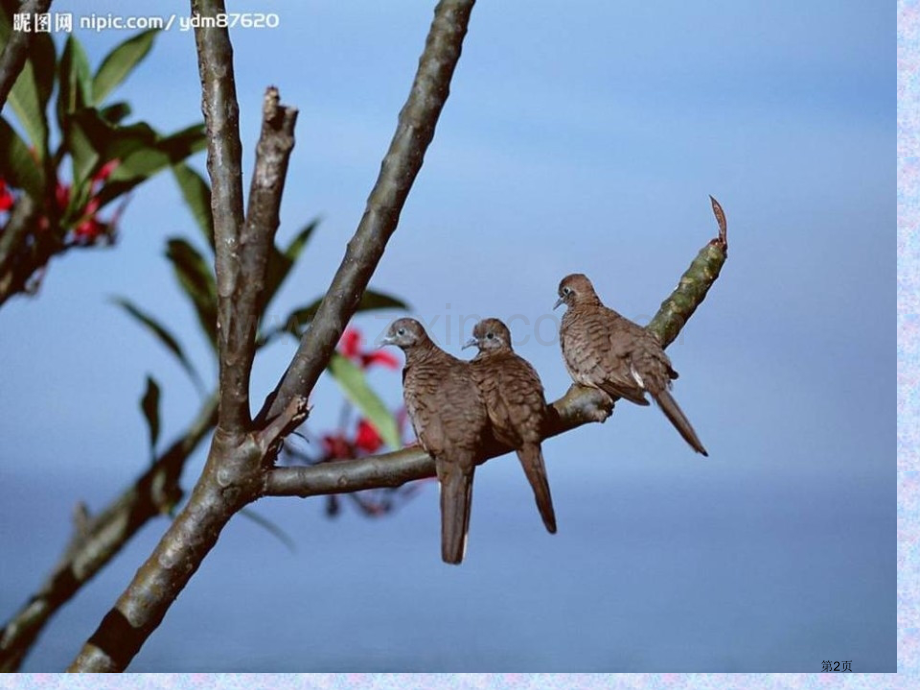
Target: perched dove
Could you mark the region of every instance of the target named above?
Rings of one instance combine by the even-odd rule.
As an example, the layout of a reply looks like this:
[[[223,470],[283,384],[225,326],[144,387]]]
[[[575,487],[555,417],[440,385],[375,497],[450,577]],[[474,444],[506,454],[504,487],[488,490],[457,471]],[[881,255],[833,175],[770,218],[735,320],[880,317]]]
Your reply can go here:
[[[408,414],[422,447],[434,458],[439,482],[442,529],[442,558],[446,563],[458,564],[462,562],[465,552],[469,524],[474,472],[485,441],[489,438],[488,419],[483,399],[471,375],[471,363],[456,358],[445,352],[432,342],[419,322],[410,318],[400,318],[391,325],[381,343],[400,347],[405,352],[406,362],[403,372],[404,398]]]
[[[547,531],[554,534],[557,530],[553,505],[541,448],[542,433],[548,414],[541,380],[533,367],[513,351],[510,331],[502,321],[491,318],[480,321],[473,330],[473,337],[463,347],[478,346],[479,352],[472,361],[473,376],[483,396],[494,436],[501,442],[515,449],[534,493],[535,499]]]
[[[602,304],[588,278],[581,274],[571,274],[559,283],[557,307],[562,304],[568,306],[560,327],[560,338],[563,355],[568,371],[575,382],[585,386],[601,389],[613,398],[620,397],[639,405],[649,405],[644,393],[648,391],[666,416],[693,449],[704,456],[708,455],[690,423],[670,393],[671,380],[679,377],[657,338],[649,331]]]

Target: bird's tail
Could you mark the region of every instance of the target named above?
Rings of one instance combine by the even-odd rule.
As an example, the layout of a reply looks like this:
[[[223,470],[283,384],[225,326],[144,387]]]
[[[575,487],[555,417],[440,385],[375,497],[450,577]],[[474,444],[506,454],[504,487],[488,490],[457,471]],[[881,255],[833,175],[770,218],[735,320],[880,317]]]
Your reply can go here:
[[[705,456],[709,455],[702,444],[688,419],[684,414],[676,401],[666,388],[653,396],[662,411],[688,444],[697,452]]]
[[[517,453],[525,473],[534,493],[536,503],[546,528],[549,533],[553,534],[557,531],[555,515],[542,452],[539,444],[525,444]]]
[[[461,564],[465,554],[470,517],[474,469],[466,473],[457,468],[451,468],[451,471],[443,472],[439,478],[440,486],[441,525],[442,539],[442,558],[444,562],[452,564]]]

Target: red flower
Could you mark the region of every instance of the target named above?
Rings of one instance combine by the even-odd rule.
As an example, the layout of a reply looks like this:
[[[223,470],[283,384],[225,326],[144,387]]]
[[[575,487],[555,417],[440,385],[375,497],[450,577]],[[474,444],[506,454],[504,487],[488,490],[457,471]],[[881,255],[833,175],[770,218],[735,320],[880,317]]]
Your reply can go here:
[[[361,419],[358,423],[354,444],[358,448],[363,450],[370,454],[374,453],[383,445],[383,441],[376,429],[372,424],[365,419]]]
[[[393,355],[387,352],[379,350],[363,353],[361,359],[363,368],[368,368],[374,364],[380,364],[386,367],[394,370],[399,368],[399,360]]]
[[[351,328],[346,328],[340,340],[339,347],[342,354],[346,357],[353,360],[359,359],[361,354],[360,347],[362,339],[362,335],[357,329]]]
[[[339,349],[343,355],[360,365],[364,370],[375,364],[380,364],[391,369],[399,369],[399,360],[392,354],[379,350],[363,350],[361,346],[363,337],[359,330],[355,328],[347,328],[343,334],[339,344]]]
[[[0,177],[0,212],[9,211],[14,204],[15,200],[12,194],[9,190],[4,180]]]

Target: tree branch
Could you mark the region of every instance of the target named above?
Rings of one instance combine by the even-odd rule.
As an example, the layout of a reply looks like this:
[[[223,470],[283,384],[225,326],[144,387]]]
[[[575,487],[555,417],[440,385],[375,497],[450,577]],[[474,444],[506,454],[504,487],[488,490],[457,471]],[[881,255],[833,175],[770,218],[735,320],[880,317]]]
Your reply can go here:
[[[274,238],[280,222],[280,207],[290,156],[294,146],[294,131],[298,110],[280,104],[278,90],[274,87],[268,87],[263,102],[263,117],[260,138],[257,145],[255,165],[251,182],[246,221],[242,232],[238,254],[241,276],[234,286],[232,332],[228,334],[227,349],[221,356],[225,359],[228,373],[221,385],[228,384],[236,391],[233,395],[245,401],[247,420],[249,412],[248,394],[250,383],[250,372],[256,349],[256,333],[262,309],[261,295],[264,289],[269,255],[274,245]]]
[[[724,212],[718,201],[710,195],[711,205],[719,227],[719,235],[700,251],[691,265],[681,278],[677,286],[663,303],[647,328],[657,335],[664,348],[668,346],[677,336],[698,305],[702,303],[709,289],[718,277],[728,253],[727,224]]]
[[[408,482],[436,476],[434,459],[420,447],[414,446],[394,452],[357,459],[338,461],[306,466],[272,468],[266,479],[264,496],[310,496],[360,491],[369,489],[398,487]],[[601,391],[572,385],[564,396],[552,404],[552,412],[542,438],[555,436],[590,422],[602,422],[612,413],[613,407],[609,397]],[[513,451],[497,442],[488,447],[479,460],[480,464],[490,459]]]
[[[189,501],[69,668],[74,671],[115,671],[124,669],[151,634],[213,546],[226,523],[239,510],[261,495],[271,456],[278,446],[278,436],[305,415],[307,396],[355,308],[397,222],[399,212],[420,165],[444,101],[466,28],[473,0],[443,0],[438,6],[409,101],[401,113],[397,131],[365,214],[310,332],[320,334],[319,340],[307,337],[300,350],[314,355],[292,363],[290,371],[313,378],[308,387],[284,387],[268,422],[260,433],[249,428],[245,391],[229,374],[241,363],[227,356],[242,351],[229,342],[236,330],[233,299],[239,280],[246,280],[239,254],[241,215],[232,210],[238,203],[236,184],[226,178],[229,166],[236,165],[238,175],[238,132],[232,82],[232,51],[225,29],[195,29],[209,138],[209,168],[214,189],[212,202],[215,218],[216,265],[219,296],[220,412],[207,463]],[[209,16],[223,7],[218,0],[192,0],[193,10]],[[313,351],[322,344],[328,351]]]
[[[0,672],[13,672],[17,670],[41,631],[53,615],[102,569],[149,520],[163,514],[181,499],[182,493],[179,482],[186,460],[213,428],[217,419],[217,397],[215,392],[205,403],[189,429],[160,456],[143,475],[102,511],[78,528],[60,560],[42,585],[0,631]]]
[[[418,446],[394,452],[357,459],[294,467],[274,467],[267,476],[264,488],[265,496],[293,496],[306,497],[325,494],[344,493],[386,487],[397,487],[407,482],[436,476],[433,458]],[[670,296],[665,300],[647,328],[666,346],[672,342],[697,308],[704,300],[708,290],[716,280],[727,257],[727,241],[724,214],[716,201],[712,198],[713,208],[720,226],[720,235],[702,248]],[[564,396],[551,405],[551,414],[542,438],[555,436],[588,423],[605,421],[614,409],[607,395],[595,389],[572,385]],[[496,444],[487,449],[480,462],[510,452],[510,448]]]
[[[243,281],[240,253],[241,235],[244,222],[241,161],[242,155],[239,131],[239,117],[232,58],[233,52],[227,28],[198,26],[195,30],[200,79],[202,87],[202,109],[205,117],[208,146],[207,165],[212,184],[211,202],[214,230],[218,302],[217,332],[218,336],[220,396],[219,425],[229,432],[241,432],[249,427],[250,417],[248,391],[249,371],[246,355],[247,346],[236,338],[247,331],[246,324],[236,324],[236,318],[246,318],[235,309],[233,300]],[[192,15],[213,17],[226,12],[223,0],[191,0]]]
[[[351,319],[397,225],[402,208],[423,162],[425,152],[433,137],[437,121],[449,94],[449,85],[460,54],[474,0],[441,0],[435,10],[435,15],[408,99],[399,116],[397,128],[368,201],[365,212],[311,324],[304,336],[291,364],[275,391],[268,399],[259,415],[260,419],[270,419],[281,412],[295,395],[308,397],[325,367],[347,323]]]
[[[2,111],[10,91],[14,85],[26,62],[33,32],[24,32],[11,30],[9,39],[0,57],[0,111]],[[34,15],[37,13],[41,14],[49,11],[52,0],[27,0],[19,9],[19,14],[29,14],[33,15],[30,26],[34,28]]]

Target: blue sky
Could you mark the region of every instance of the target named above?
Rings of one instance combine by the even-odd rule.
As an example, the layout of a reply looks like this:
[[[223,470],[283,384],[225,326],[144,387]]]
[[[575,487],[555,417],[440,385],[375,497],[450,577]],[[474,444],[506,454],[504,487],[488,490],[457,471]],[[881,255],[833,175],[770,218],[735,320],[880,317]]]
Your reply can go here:
[[[574,270],[588,274],[606,303],[638,321],[647,320],[715,229],[707,194],[721,200],[729,221],[730,257],[717,284],[669,352],[681,376],[673,391],[712,455],[695,457],[658,411],[621,404],[612,420],[548,441],[544,447],[559,525],[557,536],[545,534],[520,468],[511,456],[488,463],[477,474],[468,559],[460,569],[439,563],[437,491],[430,485],[393,516],[370,522],[347,509],[335,522],[324,518],[322,501],[264,500],[255,509],[283,526],[298,545],[294,555],[247,520],[237,519],[130,668],[134,670],[270,670],[821,671],[821,660],[852,660],[854,672],[896,670],[895,402],[890,393],[890,277],[894,268],[895,187],[894,9],[885,3],[777,2],[565,3],[479,2],[433,145],[372,285],[406,298],[447,350],[459,355],[461,316],[522,316],[543,329],[515,328],[519,352],[535,364],[552,399],[569,386],[549,316],[559,278]],[[138,190],[124,216],[120,244],[110,251],[76,253],[53,263],[38,298],[12,300],[0,312],[0,554],[0,618],[17,609],[56,560],[68,536],[75,501],[100,509],[146,466],[145,429],[136,404],[148,371],[163,382],[165,438],[178,434],[196,409],[197,395],[170,357],[105,299],[114,293],[128,296],[172,325],[207,375],[207,350],[161,256],[168,236],[198,237],[173,181],[165,176]],[[278,12],[280,28],[233,32],[245,169],[251,169],[263,90],[272,83],[301,111],[278,237],[285,240],[313,216],[323,219],[298,270],[277,300],[279,314],[316,297],[329,282],[360,216],[411,81],[431,17],[432,3],[249,2],[230,9]],[[118,95],[161,131],[182,127],[201,118],[193,35],[172,29]],[[56,671],[68,663],[166,527],[152,523],[47,629],[25,669]],[[295,345],[287,340],[269,348],[253,369],[253,398],[259,402],[282,374]],[[333,384],[322,380],[315,397],[314,430],[335,426],[341,399]],[[127,34],[79,32],[94,65]],[[59,1],[58,11],[125,14],[124,3]],[[390,404],[401,401],[397,374],[376,371],[371,379]],[[381,331],[393,314],[356,320],[370,338]],[[156,13],[187,13],[185,3],[163,2]],[[185,475],[189,487],[204,458],[199,453]]]

